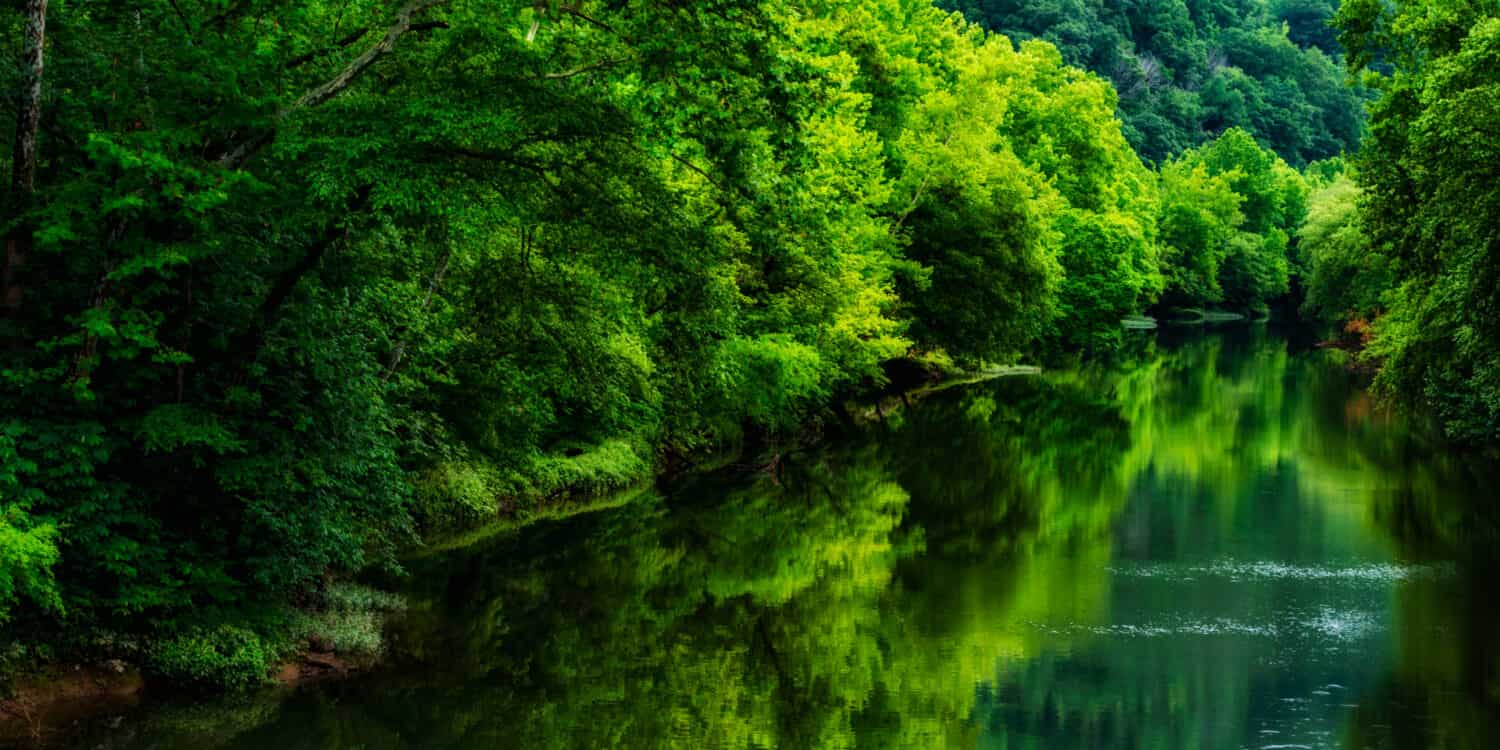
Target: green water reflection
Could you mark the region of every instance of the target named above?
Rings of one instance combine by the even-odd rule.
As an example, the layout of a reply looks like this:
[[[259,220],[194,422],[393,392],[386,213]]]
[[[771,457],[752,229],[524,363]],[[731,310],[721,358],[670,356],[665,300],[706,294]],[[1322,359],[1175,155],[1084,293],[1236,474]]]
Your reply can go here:
[[[1471,509],[1496,495],[1488,466],[1429,447],[1398,419],[1381,414],[1329,352],[1299,352],[1262,328],[1148,344],[1131,360],[1106,368],[995,382],[936,395],[847,443],[788,457],[779,477],[735,475],[701,479],[610,509],[415,561],[407,585],[411,606],[392,634],[392,668],[379,674],[240,704],[148,709],[78,737],[79,746],[111,748],[655,748],[1476,748],[1500,746],[1500,665],[1490,530]]]

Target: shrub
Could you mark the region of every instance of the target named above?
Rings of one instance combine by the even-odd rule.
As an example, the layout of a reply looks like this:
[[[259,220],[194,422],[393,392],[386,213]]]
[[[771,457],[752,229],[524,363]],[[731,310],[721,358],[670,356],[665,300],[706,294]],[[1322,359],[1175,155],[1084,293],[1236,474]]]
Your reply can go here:
[[[498,511],[499,482],[492,468],[470,462],[443,462],[432,467],[416,478],[412,513],[419,527],[427,530],[460,527],[473,524],[494,515]]]
[[[399,595],[352,583],[341,582],[329,585],[324,595],[326,605],[329,610],[352,612],[363,611],[397,611],[405,608],[405,602]]]
[[[342,582],[331,584],[324,593],[324,610],[304,616],[294,627],[298,640],[314,638],[324,641],[327,647],[342,655],[351,656],[374,657],[380,654],[384,647],[383,631],[386,613],[403,610],[406,604],[398,595],[351,583]]]
[[[180,685],[228,690],[242,690],[263,683],[277,659],[277,651],[255,632],[235,626],[223,625],[212,629],[198,629],[157,642],[147,653],[147,670]]]
[[[321,639],[336,653],[348,656],[374,657],[382,653],[384,645],[383,632],[384,618],[380,613],[373,611],[350,611],[330,610],[314,615],[308,622],[309,636]]]

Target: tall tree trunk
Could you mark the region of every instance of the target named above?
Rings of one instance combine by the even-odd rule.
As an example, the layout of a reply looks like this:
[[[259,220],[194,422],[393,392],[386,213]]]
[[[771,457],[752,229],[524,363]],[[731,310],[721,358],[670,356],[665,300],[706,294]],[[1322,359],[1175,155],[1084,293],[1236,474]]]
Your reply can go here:
[[[48,0],[26,0],[25,9],[23,62],[24,76],[20,94],[16,133],[14,143],[10,203],[17,213],[29,208],[34,190],[36,166],[36,140],[40,122],[44,58],[45,31]],[[6,235],[3,262],[0,266],[0,310],[12,315],[21,305],[22,288],[16,279],[16,271],[24,264],[31,249],[33,235],[30,227],[23,222]]]

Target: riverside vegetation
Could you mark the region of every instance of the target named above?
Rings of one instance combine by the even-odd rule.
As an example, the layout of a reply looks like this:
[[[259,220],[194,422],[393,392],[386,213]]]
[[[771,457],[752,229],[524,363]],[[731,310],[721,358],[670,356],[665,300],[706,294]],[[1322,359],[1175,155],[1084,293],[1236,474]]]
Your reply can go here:
[[[575,494],[597,494],[639,482],[673,459],[720,451],[826,420],[833,402],[881,388],[899,359],[937,370],[1112,353],[1130,315],[1212,307],[1259,315],[1276,305],[1365,334],[1385,393],[1434,406],[1455,439],[1492,443],[1500,406],[1494,254],[1500,251],[1500,11],[1487,2],[1143,2],[1124,13],[1094,5],[748,0],[694,2],[148,0],[140,3],[26,0],[0,24],[17,64],[3,69],[4,113],[17,123],[5,203],[0,332],[0,659],[7,670],[58,659],[124,657],[173,682],[219,687],[254,684],[310,635],[352,654],[378,651],[379,611],[400,604],[346,582],[362,569],[399,572],[401,550],[500,514],[524,518]]]
[[[46,747],[118,750],[353,750],[533,748],[1087,748],[1173,750],[1281,745],[1354,749],[1397,747],[1489,748],[1500,735],[1500,645],[1490,634],[1499,603],[1483,593],[1496,572],[1495,533],[1460,512],[1494,483],[1494,465],[1451,454],[1423,428],[1375,408],[1342,352],[1311,348],[1312,337],[1287,338],[1280,326],[1235,326],[1137,337],[1112,361],[930,391],[873,426],[784,452],[775,475],[732,468],[677,477],[587,513],[496,531],[456,548],[411,555],[399,587],[407,609],[389,625],[385,668],[357,679],[206,701],[146,700],[121,720],[109,713],[52,735]]]

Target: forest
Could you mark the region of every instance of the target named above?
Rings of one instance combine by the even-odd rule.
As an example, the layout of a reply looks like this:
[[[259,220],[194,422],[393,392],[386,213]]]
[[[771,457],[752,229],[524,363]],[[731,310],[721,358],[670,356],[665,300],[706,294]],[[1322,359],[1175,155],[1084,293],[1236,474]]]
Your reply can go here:
[[[1361,350],[1383,398],[1434,414],[1454,444],[1480,451],[1500,440],[1500,7],[1483,0],[1147,0],[1127,6],[1086,0],[953,1],[663,0],[308,0],[21,0],[0,19],[2,119],[17,126],[6,157],[0,294],[0,673],[78,654],[127,653],[167,680],[225,688],[252,682],[340,609],[341,583],[368,569],[399,575],[408,549],[496,517],[522,518],[746,447],[776,442],[839,420],[838,403],[884,392],[897,372],[948,373],[1112,357],[1133,332],[1121,321],[1221,313],[1313,321]]]

